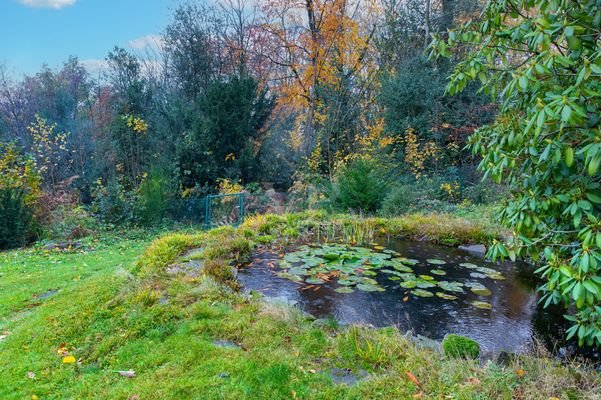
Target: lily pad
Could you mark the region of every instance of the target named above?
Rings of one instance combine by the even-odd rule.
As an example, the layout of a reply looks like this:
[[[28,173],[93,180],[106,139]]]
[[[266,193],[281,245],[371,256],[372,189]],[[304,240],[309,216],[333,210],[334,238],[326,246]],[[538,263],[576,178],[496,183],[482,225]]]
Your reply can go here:
[[[426,262],[430,264],[437,265],[442,265],[446,264],[446,261],[438,259],[427,259]]]
[[[400,286],[407,289],[412,289],[416,287],[417,286],[417,282],[415,281],[406,281],[400,283]]]
[[[430,281],[434,281],[435,280],[434,277],[427,275],[419,275],[420,278],[424,280]]]
[[[308,271],[306,269],[298,267],[293,267],[289,269],[288,270],[287,272],[294,275],[309,275]]]
[[[478,279],[482,279],[487,277],[486,275],[478,272],[472,272],[471,274],[470,272],[470,277]]]
[[[457,296],[452,295],[442,292],[436,292],[436,296],[443,299],[448,300],[456,300],[457,298]]]
[[[398,261],[406,265],[415,265],[419,263],[419,261],[418,260],[402,257],[396,257],[398,258],[394,258],[393,261]]]
[[[489,303],[481,301],[474,301],[470,303],[475,307],[481,309],[485,309],[490,310],[492,309],[492,305]]]
[[[362,291],[368,292],[383,291],[385,290],[379,287],[379,286],[368,284],[359,284],[355,287],[358,289]]]
[[[435,282],[419,279],[416,282],[416,286],[419,288],[423,289],[432,288],[437,286]]]
[[[349,281],[351,280],[344,279],[340,279],[336,282],[340,285],[346,286],[350,286],[355,285],[355,282]]]
[[[306,282],[310,284],[321,284],[325,283],[325,281],[319,278],[315,277],[311,277],[306,279]]]
[[[432,297],[435,295],[429,291],[421,289],[415,289],[411,291],[412,294],[419,297]]]
[[[450,281],[441,281],[437,283],[439,284],[438,285],[442,290],[447,291],[461,293],[465,293],[462,287],[464,285],[460,282],[454,281],[448,282]]]
[[[429,272],[436,275],[442,276],[447,274],[444,270],[438,269],[433,269]]]
[[[464,263],[460,263],[459,265],[466,268],[471,269],[477,269],[478,267],[478,265],[472,263],[466,262]]]
[[[301,282],[302,280],[302,278],[296,275],[291,274],[287,272],[280,272],[276,274],[278,277],[290,280],[296,282]]]
[[[473,286],[469,289],[475,294],[481,296],[489,296],[491,295],[491,291],[483,285],[479,285],[477,286]]]
[[[352,288],[348,287],[341,287],[334,290],[337,291],[335,292],[347,294],[348,293],[352,293],[355,291]]]

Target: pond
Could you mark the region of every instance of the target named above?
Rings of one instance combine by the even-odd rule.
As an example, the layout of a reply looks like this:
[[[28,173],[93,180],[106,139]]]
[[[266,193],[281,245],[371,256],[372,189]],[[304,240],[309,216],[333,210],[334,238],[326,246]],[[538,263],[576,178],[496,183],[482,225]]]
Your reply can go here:
[[[537,302],[536,283],[529,266],[515,263],[493,263],[465,251],[424,242],[391,239],[371,245],[370,249],[337,245],[305,246],[288,250],[284,256],[267,251],[257,252],[252,263],[239,271],[239,280],[246,289],[257,291],[267,296],[284,300],[299,307],[316,318],[333,317],[343,324],[360,323],[381,327],[395,325],[403,332],[411,330],[414,334],[441,341],[447,333],[454,333],[470,337],[480,343],[485,354],[494,354],[504,351],[519,353],[529,350],[536,339],[541,342],[551,351],[562,356],[575,355],[578,350],[562,341],[567,325],[560,310],[544,309]],[[585,354],[595,360],[597,355]]]

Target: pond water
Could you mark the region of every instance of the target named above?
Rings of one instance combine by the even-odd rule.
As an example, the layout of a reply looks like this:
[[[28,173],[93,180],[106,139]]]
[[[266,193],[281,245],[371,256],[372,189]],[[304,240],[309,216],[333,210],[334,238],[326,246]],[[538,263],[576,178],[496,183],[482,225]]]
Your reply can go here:
[[[519,353],[529,350],[536,338],[555,354],[569,357],[579,351],[574,346],[563,341],[565,330],[568,326],[560,310],[543,310],[537,301],[536,284],[528,266],[512,263],[492,263],[462,250],[421,242],[394,239],[381,242],[371,250],[385,252],[395,259],[403,261],[397,268],[382,267],[369,272],[368,283],[359,291],[351,273],[326,277],[322,274],[315,276],[311,269],[303,271],[306,266],[297,267],[298,256],[289,254],[284,261],[281,256],[268,251],[258,252],[250,265],[240,270],[239,279],[246,289],[260,292],[266,296],[286,299],[317,318],[334,317],[343,324],[360,323],[381,327],[395,325],[403,332],[409,331],[439,341],[450,332],[470,337],[481,344],[484,353],[493,354],[505,351]],[[313,250],[305,246],[298,254],[305,256]],[[411,279],[423,284],[415,288],[413,283],[400,285]],[[589,358],[598,359],[598,354],[585,354]],[[362,268],[358,268],[358,276],[366,273]],[[430,297],[420,297],[424,289]],[[428,286],[426,279],[436,284]],[[351,263],[357,259],[347,256]],[[408,266],[414,271],[408,275]]]

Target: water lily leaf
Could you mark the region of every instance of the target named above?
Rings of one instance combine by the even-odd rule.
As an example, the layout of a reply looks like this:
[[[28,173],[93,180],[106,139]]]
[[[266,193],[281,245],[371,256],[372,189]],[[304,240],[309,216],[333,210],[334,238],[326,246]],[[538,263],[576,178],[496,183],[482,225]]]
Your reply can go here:
[[[366,271],[368,270],[364,271],[361,273],[365,276],[377,276],[377,273],[373,271]]]
[[[420,278],[424,280],[431,281],[435,280],[434,277],[427,275],[419,275]]]
[[[280,272],[276,274],[278,277],[290,280],[296,282],[301,282],[302,280],[302,278],[296,275],[291,274],[287,272]]]
[[[429,291],[421,289],[415,289],[411,291],[412,294],[419,297],[432,297],[435,295]]]
[[[448,282],[450,281],[442,281],[438,282],[438,285],[442,290],[447,291],[461,293],[465,293],[463,289],[462,288],[463,284],[460,282],[454,281]]]
[[[400,286],[407,289],[412,289],[416,287],[417,283],[416,281],[406,281],[400,283]]]
[[[485,309],[490,310],[492,309],[492,305],[489,303],[481,301],[474,301],[470,303],[475,307],[481,309]]]
[[[419,263],[419,261],[418,260],[402,257],[396,257],[398,258],[394,258],[393,261],[398,261],[406,265],[415,265]]]
[[[432,288],[437,286],[436,283],[430,281],[422,280],[421,279],[416,281],[416,286],[419,288],[423,289]]]
[[[443,299],[448,300],[456,300],[457,298],[457,296],[452,295],[442,292],[436,292],[436,296]]]
[[[398,271],[405,272],[413,272],[413,269],[407,266],[400,264],[392,264],[391,267]]]
[[[389,280],[394,281],[400,281],[401,279],[400,277],[396,276],[393,276],[389,277]]]
[[[372,247],[376,250],[385,250],[385,247],[380,245],[376,245]]]
[[[334,290],[339,293],[344,293],[344,294],[348,293],[352,293],[355,291],[352,288],[348,287],[341,287]]]
[[[440,275],[440,276],[448,274],[443,270],[439,269],[434,269],[429,272],[436,275]]]
[[[306,282],[310,284],[321,284],[325,283],[325,281],[319,278],[315,277],[311,277],[306,279]]]
[[[471,274],[470,272],[470,277],[480,279],[482,279],[488,277],[484,274],[477,272],[472,272]]]
[[[485,275],[491,279],[496,280],[504,280],[506,279],[505,276],[498,272],[496,273],[492,274],[487,274]]]
[[[298,267],[293,267],[289,269],[288,270],[287,272],[294,275],[309,275],[308,271],[306,269]]]
[[[475,264],[471,263],[468,262],[464,262],[466,263],[460,263],[459,265],[466,268],[472,269],[476,269],[479,267]]]
[[[379,291],[383,291],[385,290],[375,285],[362,283],[357,285],[356,288],[362,291],[371,292]]]
[[[442,265],[446,264],[446,261],[438,259],[427,259],[426,262],[430,264],[437,265]]]
[[[475,294],[481,296],[489,296],[491,295],[491,291],[483,285],[472,285],[470,288],[471,291]]]
[[[351,280],[344,279],[340,279],[336,282],[340,285],[346,286],[350,286],[355,285],[355,282],[349,281]]]

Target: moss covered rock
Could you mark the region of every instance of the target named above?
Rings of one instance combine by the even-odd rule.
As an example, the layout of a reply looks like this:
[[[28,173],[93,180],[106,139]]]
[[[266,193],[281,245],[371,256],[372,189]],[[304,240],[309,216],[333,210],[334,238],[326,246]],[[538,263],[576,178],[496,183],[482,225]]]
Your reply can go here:
[[[480,354],[480,347],[479,343],[469,338],[462,336],[454,334],[448,334],[443,341],[443,348],[445,355],[455,358],[478,358]]]

